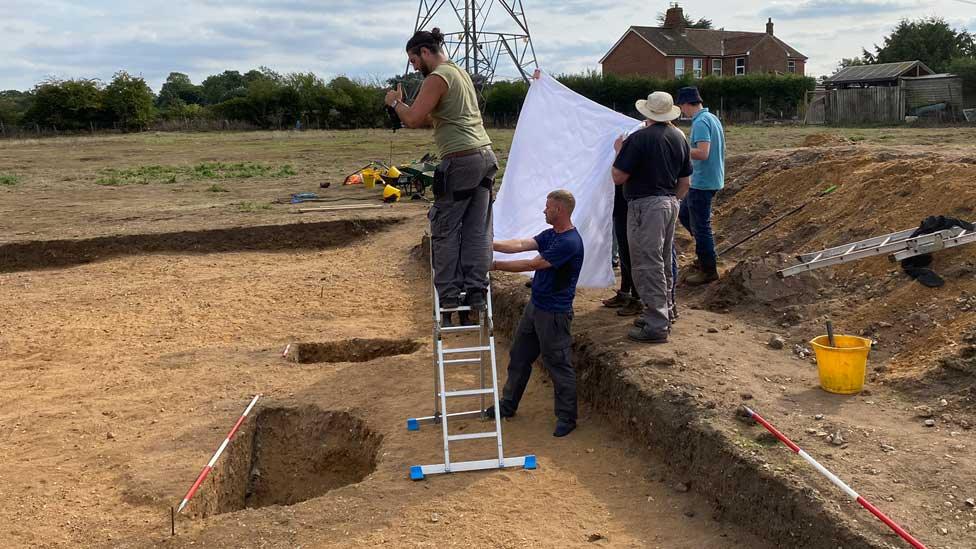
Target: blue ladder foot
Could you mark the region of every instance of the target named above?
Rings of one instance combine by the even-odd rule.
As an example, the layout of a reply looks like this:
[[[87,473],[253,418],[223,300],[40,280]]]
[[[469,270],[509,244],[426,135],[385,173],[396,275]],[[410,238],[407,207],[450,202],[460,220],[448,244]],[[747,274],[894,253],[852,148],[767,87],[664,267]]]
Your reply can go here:
[[[416,481],[423,480],[425,476],[422,470],[422,466],[410,466],[410,479]]]
[[[535,470],[537,467],[537,460],[535,455],[528,455],[525,459],[524,466],[523,464],[524,469],[531,470]]]
[[[420,425],[418,420],[413,418],[407,419],[407,431],[420,431]]]

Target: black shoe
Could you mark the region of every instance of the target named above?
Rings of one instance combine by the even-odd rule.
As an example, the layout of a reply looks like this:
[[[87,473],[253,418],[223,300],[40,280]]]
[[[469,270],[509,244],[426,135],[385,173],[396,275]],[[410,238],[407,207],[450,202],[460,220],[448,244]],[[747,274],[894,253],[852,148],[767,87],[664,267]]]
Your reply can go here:
[[[471,290],[466,293],[465,300],[465,304],[470,307],[474,311],[481,311],[486,309],[485,291]]]
[[[576,422],[567,422],[559,420],[553,433],[553,437],[563,437],[575,430],[576,426]]]
[[[646,325],[646,321],[641,317],[637,317],[633,322],[633,326],[637,327],[638,328],[642,328]]]
[[[455,309],[459,307],[460,303],[459,299],[455,297],[456,298],[445,298],[440,301],[440,306],[442,310]]]
[[[654,344],[663,344],[668,342],[668,333],[666,332],[662,334],[650,331],[646,326],[632,329],[628,334],[628,338],[638,342]]]
[[[494,406],[489,406],[483,413],[485,418],[490,419],[495,419],[495,410]],[[506,418],[511,418],[515,416],[515,412],[507,412],[503,406],[501,416],[504,420]]]

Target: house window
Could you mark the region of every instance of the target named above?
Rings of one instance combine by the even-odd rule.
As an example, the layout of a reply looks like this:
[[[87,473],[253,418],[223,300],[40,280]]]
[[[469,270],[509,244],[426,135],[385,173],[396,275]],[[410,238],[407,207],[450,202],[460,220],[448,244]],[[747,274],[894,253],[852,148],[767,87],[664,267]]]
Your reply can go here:
[[[693,59],[693,72],[694,78],[698,79],[702,77],[703,67],[703,59]]]
[[[735,59],[735,75],[744,75],[746,71],[745,68],[745,63],[746,61],[744,57],[740,57]]]
[[[685,69],[685,60],[682,58],[678,59],[675,59],[675,77],[680,77],[684,75]]]
[[[795,73],[796,71],[796,61],[792,59],[788,60],[788,72],[791,73]]]
[[[712,59],[712,75],[718,76],[722,76],[722,65],[723,61],[720,59]]]

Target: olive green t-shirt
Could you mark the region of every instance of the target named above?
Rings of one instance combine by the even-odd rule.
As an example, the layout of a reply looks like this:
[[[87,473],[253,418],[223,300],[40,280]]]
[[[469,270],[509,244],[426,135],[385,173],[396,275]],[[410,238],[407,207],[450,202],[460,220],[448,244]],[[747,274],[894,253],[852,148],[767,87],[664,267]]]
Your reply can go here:
[[[448,88],[431,114],[433,123],[435,142],[441,157],[447,154],[483,147],[492,144],[484,127],[473,82],[468,74],[452,62],[447,61],[440,64],[431,74],[441,77],[446,83]]]

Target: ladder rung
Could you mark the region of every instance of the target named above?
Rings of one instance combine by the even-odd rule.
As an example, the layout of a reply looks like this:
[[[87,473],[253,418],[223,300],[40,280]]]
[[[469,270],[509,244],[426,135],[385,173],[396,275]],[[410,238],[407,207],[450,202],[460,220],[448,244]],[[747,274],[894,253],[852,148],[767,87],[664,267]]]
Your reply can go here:
[[[448,435],[448,441],[455,441],[477,439],[489,438],[493,438],[497,436],[497,432],[493,431],[491,432],[487,432],[475,433],[456,435]]]
[[[486,352],[490,350],[490,346],[483,346],[481,347],[474,347],[451,349],[444,349],[442,354],[456,354],[465,353],[482,352]]]
[[[470,306],[461,306],[453,308],[441,308],[440,311],[442,313],[461,312],[468,311],[472,310]]]
[[[476,324],[474,325],[457,326],[447,327],[442,327],[440,330],[445,333],[458,332],[473,331],[477,331],[481,329],[481,324]]]
[[[470,364],[481,363],[482,359],[480,358],[470,358],[468,359],[458,359],[444,360],[444,365],[455,364]]]
[[[471,390],[449,391],[442,394],[446,397],[452,397],[469,396],[484,395],[493,394],[494,390],[490,388],[488,389],[475,389]]]

